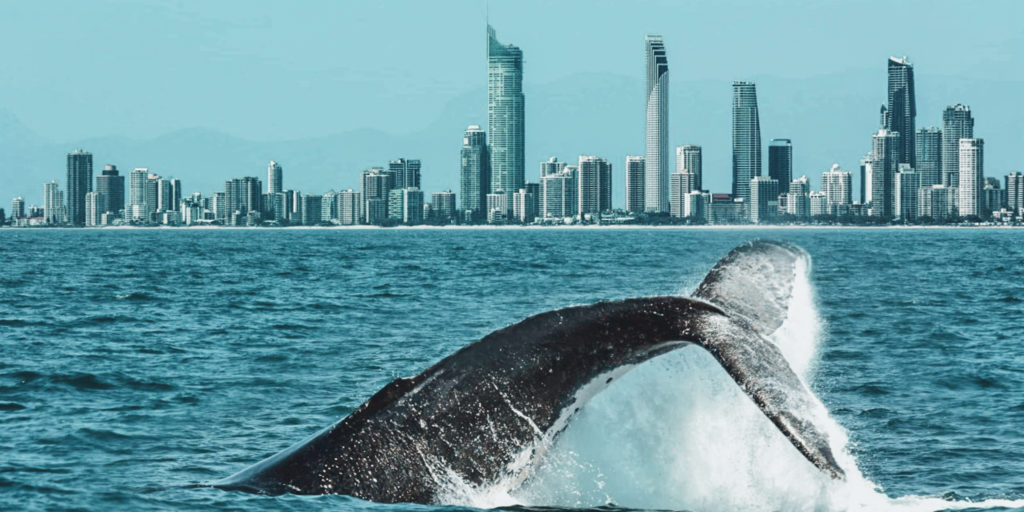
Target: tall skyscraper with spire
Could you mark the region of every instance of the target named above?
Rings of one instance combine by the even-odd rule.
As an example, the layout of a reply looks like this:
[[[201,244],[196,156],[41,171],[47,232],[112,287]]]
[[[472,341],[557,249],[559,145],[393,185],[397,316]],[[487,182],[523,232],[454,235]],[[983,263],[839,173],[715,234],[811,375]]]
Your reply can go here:
[[[88,192],[92,192],[93,172],[93,163],[92,154],[80,149],[67,154],[67,212],[68,222],[75,226],[85,226],[85,196]]]
[[[761,141],[758,108],[755,83],[751,82],[738,81],[733,83],[732,135],[733,141],[733,175],[732,192],[734,198],[742,198],[748,205],[750,201],[750,183],[752,178],[761,175]]]
[[[669,80],[667,57],[663,40],[660,35],[646,35],[645,40],[646,70],[646,131],[645,188],[644,199],[646,212],[667,212],[669,208],[669,192],[668,102]]]
[[[503,44],[497,39],[494,29],[488,24],[487,29],[488,90],[488,144],[491,174],[490,189],[492,193],[501,190],[508,196],[525,186],[525,101],[522,88],[523,70],[523,54],[519,48],[510,44]],[[510,196],[507,204],[512,204]]]
[[[968,139],[973,138],[973,130],[974,122],[969,106],[958,104],[946,108],[943,113],[942,140],[942,155],[941,159],[942,173],[942,184],[948,187],[959,187],[959,163],[960,139]]]
[[[899,134],[900,142],[896,150],[897,159],[898,163],[909,163],[912,167],[916,167],[915,125],[916,109],[914,89],[914,76],[913,67],[906,57],[899,58],[891,57],[888,61],[888,95],[887,114],[884,120],[883,128]]]

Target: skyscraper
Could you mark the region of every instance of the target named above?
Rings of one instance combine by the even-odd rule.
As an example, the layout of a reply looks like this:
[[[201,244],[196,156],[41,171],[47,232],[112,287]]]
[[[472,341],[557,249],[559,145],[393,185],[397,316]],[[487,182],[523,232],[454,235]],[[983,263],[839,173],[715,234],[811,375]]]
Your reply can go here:
[[[262,198],[262,183],[258,178],[249,176],[225,181],[225,211],[226,217],[231,225],[239,225],[235,215],[239,215],[243,218],[251,212],[262,212],[261,202]],[[319,208],[315,215],[319,218]],[[319,196],[315,199],[319,202]]]
[[[85,199],[85,226],[92,227],[100,225],[100,218],[101,212],[99,211],[103,202],[102,194],[95,192],[87,192]]]
[[[51,225],[59,225],[65,223],[67,219],[63,193],[59,188],[58,182],[55,180],[44,184],[44,199],[43,214],[45,223]],[[82,202],[83,207],[82,218],[84,226],[85,213],[84,208],[84,196]]]
[[[446,190],[441,192],[436,192],[432,194],[431,206],[435,221],[442,224],[448,224],[455,218],[456,210],[456,195],[450,190]]]
[[[916,167],[915,124],[916,110],[914,88],[914,76],[913,67],[906,57],[901,58],[890,57],[888,61],[888,107],[887,124],[883,125],[886,130],[897,132],[900,136],[900,141],[896,151],[897,163],[909,163],[912,167]]]
[[[85,226],[85,195],[92,191],[93,169],[93,161],[91,153],[79,149],[67,154],[67,214],[69,223],[75,226]]]
[[[959,181],[958,204],[960,217],[983,216],[983,194],[984,184],[983,161],[983,139],[963,138],[959,142],[959,149],[958,154],[959,160],[958,175]]]
[[[694,182],[693,175],[688,172],[682,171],[678,171],[670,174],[670,215],[673,217],[685,217],[685,204],[686,196],[694,190]]]
[[[419,188],[421,176],[421,161],[417,159],[410,159],[401,158],[389,162],[389,170],[394,176],[394,188]]]
[[[871,172],[870,186],[871,190],[870,208],[869,215],[875,217],[892,218],[895,204],[893,182],[897,169],[897,160],[900,141],[899,134],[882,128],[872,138],[873,142],[870,166]]]
[[[577,168],[573,166],[564,166],[561,170],[541,177],[541,214],[543,218],[558,219],[575,215],[578,204],[576,198],[577,192]]]
[[[960,139],[967,138],[973,138],[973,131],[974,121],[969,107],[961,104],[946,107],[943,113],[942,142],[942,155],[941,159],[942,171],[942,184],[948,187],[957,187],[959,183],[958,171],[959,167],[959,159]]]
[[[841,215],[847,213],[848,209],[852,202],[852,193],[851,186],[852,180],[850,172],[840,169],[839,163],[834,163],[830,170],[822,172],[822,191],[825,195],[827,203],[826,210],[829,215]]]
[[[761,142],[756,87],[753,82],[741,82],[733,82],[732,134],[733,142],[733,176],[732,189],[734,198],[741,199],[749,205],[750,199],[750,183],[752,178],[761,175]]]
[[[778,209],[779,181],[772,177],[756,176],[751,179],[750,187],[751,189],[750,220],[754,223],[761,223],[775,216]]]
[[[894,179],[894,199],[895,203],[893,213],[895,218],[907,221],[912,221],[916,220],[918,211],[918,198],[920,186],[920,176],[910,164],[900,163],[899,170]]]
[[[789,184],[792,180],[792,144],[790,139],[774,139],[770,142],[769,149],[769,177],[776,179],[780,184]]]
[[[506,45],[499,42],[493,28],[487,25],[488,92],[488,125],[489,151],[491,176],[489,185],[492,193],[500,190],[509,195],[523,187],[525,182],[525,101],[522,89],[523,69],[523,55],[521,50],[513,45]]]
[[[643,156],[634,156],[630,155],[626,157],[626,191],[625,208],[627,212],[634,213],[643,213],[645,209],[644,192],[645,194],[645,161]]]
[[[136,168],[129,174],[129,201],[126,207],[125,216],[125,221],[148,221],[148,215],[147,196],[146,191],[148,179],[148,168]]]
[[[12,201],[11,219],[15,221],[20,218],[25,217],[25,205],[24,200],[20,195],[19,197],[15,197]]]
[[[915,141],[916,171],[919,175],[921,186],[929,186],[942,183],[942,130],[936,127],[927,127],[917,130]]]
[[[677,172],[682,171],[686,172],[692,176],[692,185],[691,190],[702,190],[702,147],[698,145],[684,145],[677,149]],[[682,159],[680,162],[680,150]]]
[[[277,193],[283,191],[283,167],[271,159],[268,165],[267,192],[271,194]]]
[[[461,153],[460,174],[460,185],[461,211],[471,211],[471,216],[476,220],[482,220],[486,201],[486,194],[490,192],[490,172],[486,134],[478,125],[470,125],[465,131]]]
[[[668,148],[668,107],[669,79],[667,57],[663,40],[660,35],[646,35],[645,40],[646,70],[646,141],[644,210],[651,212],[667,212],[669,208],[668,175],[669,171]]]
[[[1020,216],[1023,208],[1024,210],[1024,175],[1020,172],[1012,172],[1005,177],[1006,201],[1007,208],[1011,211],[1014,216]]]
[[[389,199],[389,194],[393,186],[393,178],[391,174],[379,168],[375,168],[363,172],[362,179],[362,196],[364,203],[363,211],[366,216],[365,223],[370,224],[379,224],[387,218],[387,207]]]
[[[355,225],[362,223],[362,210],[363,206],[360,192],[355,192],[352,188],[338,193],[337,201],[339,222],[343,225]]]
[[[100,195],[100,201],[98,214],[109,213],[118,214],[125,206],[124,195],[125,191],[124,184],[125,183],[124,176],[120,176],[116,166],[114,165],[105,165],[101,175],[96,177],[96,190]]]
[[[578,163],[577,184],[578,188],[577,197],[578,202],[577,213],[581,215],[586,214],[598,214],[604,211],[611,210],[611,180],[612,166],[605,159],[594,156],[580,156]]]

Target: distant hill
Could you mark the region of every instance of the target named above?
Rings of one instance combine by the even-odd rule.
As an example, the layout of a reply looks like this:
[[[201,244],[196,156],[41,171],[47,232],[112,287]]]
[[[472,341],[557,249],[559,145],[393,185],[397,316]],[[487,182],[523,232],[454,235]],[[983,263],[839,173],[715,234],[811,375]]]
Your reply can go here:
[[[105,163],[114,163],[125,173],[135,167],[148,167],[159,174],[181,178],[186,192],[197,191],[207,194],[222,189],[224,180],[251,174],[265,180],[267,162],[273,158],[284,166],[285,187],[312,193],[359,187],[360,171],[402,156],[423,159],[423,187],[428,193],[446,188],[458,191],[458,167],[462,133],[468,124],[486,125],[486,92],[481,88],[452,97],[440,116],[434,120],[394,119],[395,126],[414,127],[410,133],[389,133],[377,130],[356,130],[297,140],[252,141],[204,128],[181,129],[152,139],[138,139],[126,134],[75,141],[52,141],[30,130],[8,111],[0,109],[0,207],[9,208],[10,198],[22,194],[30,204],[41,202],[42,184],[52,179],[64,182],[66,152],[80,147],[93,152],[97,174]],[[793,138],[796,175],[807,174],[814,184],[833,161],[854,172],[860,158],[870,150],[871,135],[878,125],[877,111],[885,99],[884,70],[855,70],[798,81],[775,77],[743,77],[757,81],[764,148],[772,138]],[[556,82],[526,85],[527,123],[527,181],[537,181],[538,163],[553,155],[572,162],[582,153],[608,157],[614,168],[614,204],[623,205],[624,161],[626,154],[643,154],[644,104],[642,78],[607,74],[579,74]],[[958,101],[971,106],[976,120],[976,136],[986,138],[985,174],[999,177],[1024,165],[1024,82],[986,82],[967,78],[921,75],[917,76],[918,127],[941,125],[941,109]],[[731,186],[731,83],[723,81],[686,82],[684,65],[672,69],[670,107],[671,146],[694,143],[704,146],[705,183],[715,191],[729,191]]]

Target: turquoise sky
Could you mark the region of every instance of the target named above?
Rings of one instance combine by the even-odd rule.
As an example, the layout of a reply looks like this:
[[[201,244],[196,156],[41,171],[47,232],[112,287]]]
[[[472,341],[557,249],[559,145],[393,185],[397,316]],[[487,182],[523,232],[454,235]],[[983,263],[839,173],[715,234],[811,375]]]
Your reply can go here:
[[[531,84],[544,84],[582,73],[604,73],[630,77],[643,77],[642,35],[657,32],[666,38],[674,99],[686,94],[685,82],[741,79],[769,76],[798,79],[869,69],[878,79],[863,85],[863,96],[878,105],[885,101],[885,59],[890,55],[909,55],[921,78],[976,76],[990,82],[1024,82],[1024,1],[701,1],[490,1],[416,1],[129,1],[70,1],[6,2],[0,16],[0,47],[4,48],[0,78],[0,108],[9,110],[38,134],[58,142],[112,135],[147,138],[184,128],[203,127],[254,140],[275,141],[320,136],[366,126],[396,133],[416,132],[435,120],[449,100],[485,86],[484,27],[487,10],[501,40],[519,45],[524,51],[528,108]],[[919,112],[918,127],[938,123],[941,105],[970,99],[927,98],[919,77],[919,110],[926,101],[932,110]],[[868,113],[864,139],[850,143],[860,155],[869,148],[874,113]],[[672,133],[701,122],[681,116],[670,120]],[[642,110],[635,118],[608,120],[614,123],[635,123],[642,141]],[[1020,147],[1013,151],[1015,161],[1024,161]],[[480,123],[485,124],[486,106],[481,104]],[[792,135],[764,133],[765,145],[770,137]],[[827,162],[814,162],[815,168],[827,168]]]

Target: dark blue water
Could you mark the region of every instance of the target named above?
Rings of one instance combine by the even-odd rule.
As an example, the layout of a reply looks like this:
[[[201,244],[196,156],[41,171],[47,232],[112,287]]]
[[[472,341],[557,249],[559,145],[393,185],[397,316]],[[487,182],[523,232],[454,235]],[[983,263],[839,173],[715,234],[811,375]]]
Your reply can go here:
[[[427,507],[375,505],[344,497],[266,497],[195,486],[233,473],[339,420],[394,377],[415,374],[442,357],[496,329],[547,309],[625,297],[689,293],[710,267],[734,245],[755,237],[792,240],[813,255],[812,280],[823,324],[811,386],[847,433],[859,468],[886,496],[938,496],[951,500],[1024,499],[1024,231],[948,229],[738,230],[533,230],[2,230],[0,235],[0,509],[329,510],[354,507],[385,511]],[[604,458],[571,477],[587,488],[590,473],[603,475],[602,488],[615,489],[616,461]],[[596,503],[585,488],[576,501],[556,496],[550,504],[648,506],[614,495]],[[648,400],[640,393],[616,414],[640,417]],[[626,438],[642,439],[650,423],[622,421],[608,429],[636,428]],[[647,478],[637,484],[670,489],[678,475]],[[593,414],[587,440],[599,444],[602,428]],[[637,455],[623,445],[623,460],[636,465]],[[732,439],[737,446],[757,439]]]

